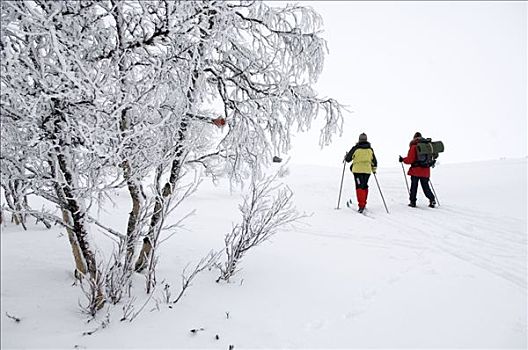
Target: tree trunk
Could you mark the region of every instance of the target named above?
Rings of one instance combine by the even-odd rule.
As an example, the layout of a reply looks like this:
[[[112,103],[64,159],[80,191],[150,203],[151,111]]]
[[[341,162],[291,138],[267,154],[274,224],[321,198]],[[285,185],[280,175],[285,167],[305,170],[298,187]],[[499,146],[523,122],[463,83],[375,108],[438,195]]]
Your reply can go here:
[[[89,245],[88,238],[88,234],[86,226],[86,213],[76,198],[72,190],[73,181],[73,177],[68,165],[65,155],[62,152],[57,154],[57,159],[59,167],[65,181],[61,184],[56,183],[56,189],[59,189],[63,200],[63,215],[66,214],[72,225],[70,229],[67,229],[70,240],[72,244],[72,249],[77,267],[82,267],[85,271],[83,275],[88,274],[94,288],[97,288],[95,301],[97,309],[101,309],[104,305],[105,301],[104,295],[100,287],[97,282],[100,278],[95,256]],[[77,271],[82,273],[82,270]]]
[[[125,159],[121,164],[123,171],[123,175],[127,185],[132,204],[132,208],[129,214],[127,226],[125,263],[124,264],[125,271],[132,271],[135,251],[135,246],[138,240],[140,233],[138,230],[138,221],[141,209],[141,183],[133,178],[133,165],[129,160]],[[112,14],[116,23],[117,37],[117,43],[119,50],[116,51],[116,57],[118,61],[118,67],[119,73],[122,77],[127,69],[125,60],[121,56],[125,51],[124,41],[125,41],[123,12],[122,7],[122,3],[112,0],[111,2],[113,9]],[[130,129],[130,123],[128,115],[128,108],[124,108],[121,112],[119,123],[120,131],[123,135]],[[121,90],[122,97],[126,95],[125,81],[122,81]]]
[[[172,164],[171,171],[171,175],[168,182],[165,184],[161,194],[157,196],[147,236],[143,239],[143,245],[135,265],[135,271],[139,272],[143,270],[151,259],[152,251],[157,242],[160,221],[162,216],[162,212],[164,209],[166,199],[172,194],[178,178],[181,167],[181,163],[179,159],[181,152],[178,152],[175,159]]]
[[[129,193],[132,203],[132,210],[130,211],[127,226],[126,244],[125,267],[125,271],[132,271],[133,260],[135,252],[135,246],[139,236],[138,227],[138,220],[141,208],[141,186],[137,181],[133,179],[133,171],[132,166],[129,160],[124,160],[121,165],[123,172],[124,179],[126,180]],[[127,116],[127,111],[126,109],[121,112],[120,127],[120,131],[123,133],[129,129],[129,124]]]
[[[124,174],[125,179],[126,179],[129,192],[132,202],[132,210],[130,211],[127,226],[126,244],[125,267],[125,271],[132,271],[133,260],[135,252],[135,247],[139,234],[137,227],[141,206],[141,194],[140,187],[136,181],[132,180],[130,175],[131,169],[128,161],[123,162]]]
[[[66,154],[68,148],[61,146],[62,140],[60,139],[61,131],[61,123],[64,119],[64,115],[57,110],[55,105],[59,102],[55,100],[52,108],[56,109],[49,119],[43,122],[43,128],[47,134],[48,139],[51,141],[53,152],[48,153],[48,162],[54,182],[53,184],[67,227],[67,232],[72,249],[76,266],[75,276],[79,278],[84,277],[87,273],[95,289],[95,303],[97,310],[103,307],[105,300],[101,287],[97,282],[101,279],[97,267],[95,255],[91,249],[88,240],[88,233],[86,219],[86,213],[84,207],[80,204],[80,200],[74,192],[75,182],[71,165],[68,161]]]
[[[77,279],[81,279],[87,272],[87,268],[86,263],[83,257],[79,243],[76,238],[74,231],[70,228],[72,225],[72,220],[69,211],[63,209],[62,212],[64,222],[68,225],[66,229],[71,247],[76,269],[75,268],[74,274]]]
[[[28,200],[26,198],[20,199],[19,193],[17,191],[18,186],[16,181],[8,180],[8,185],[1,185],[4,189],[4,195],[7,204],[9,208],[12,213],[11,222],[15,223],[17,226],[21,224],[25,231],[26,229],[25,220],[26,216],[22,214],[23,207],[22,203],[24,203]]]
[[[159,226],[162,212],[164,209],[167,198],[172,195],[178,181],[183,163],[184,153],[183,143],[186,139],[187,123],[186,117],[184,116],[178,132],[178,138],[176,142],[176,154],[171,166],[171,171],[169,180],[163,188],[161,195],[157,196],[153,214],[149,227],[149,232],[142,242],[144,243],[134,269],[138,272],[142,271],[152,259],[153,251],[157,244],[157,239],[159,235]],[[200,40],[197,51],[191,51],[191,59],[204,56],[205,44],[210,37],[209,33],[212,29],[214,25],[214,21],[217,11],[212,8],[205,12],[207,17],[208,27],[208,31],[202,31],[200,35]],[[196,64],[191,74],[191,80],[190,85],[186,93],[188,106],[189,110],[195,102],[195,91],[198,79],[201,73],[200,67]]]

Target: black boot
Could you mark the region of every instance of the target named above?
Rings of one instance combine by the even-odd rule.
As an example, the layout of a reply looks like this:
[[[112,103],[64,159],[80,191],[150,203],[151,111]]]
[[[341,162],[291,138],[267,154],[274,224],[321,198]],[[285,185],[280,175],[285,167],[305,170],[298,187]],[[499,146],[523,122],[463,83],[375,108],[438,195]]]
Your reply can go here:
[[[430,200],[429,207],[431,208],[435,208],[436,202],[435,200]]]
[[[408,205],[410,207],[414,207],[412,208],[416,207],[416,202],[415,201],[411,201]]]

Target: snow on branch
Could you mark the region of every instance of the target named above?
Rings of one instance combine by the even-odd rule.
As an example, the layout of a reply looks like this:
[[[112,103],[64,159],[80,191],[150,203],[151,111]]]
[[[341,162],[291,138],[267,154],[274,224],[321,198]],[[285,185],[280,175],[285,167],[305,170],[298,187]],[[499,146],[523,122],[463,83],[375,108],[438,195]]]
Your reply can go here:
[[[216,264],[218,260],[220,254],[216,252],[211,251],[208,255],[200,260],[189,273],[188,270],[188,266],[186,266],[183,272],[181,277],[182,281],[181,280],[182,285],[181,290],[177,297],[171,303],[177,303],[183,296],[185,292],[191,285],[191,283],[196,276],[204,270],[213,268]]]
[[[242,222],[234,226],[231,232],[225,236],[225,251],[227,258],[223,265],[219,266],[221,273],[217,281],[223,280],[228,281],[238,270],[239,263],[243,257],[249,250],[270,239],[270,237],[277,233],[280,228],[292,223],[306,216],[297,212],[293,205],[292,199],[294,193],[287,187],[277,183],[277,178],[279,173],[265,178],[259,181],[254,178],[252,180],[248,195],[244,196],[243,202],[239,207],[242,217]]]
[[[303,217],[292,208],[292,190],[275,184],[275,177],[257,181],[271,161],[289,151],[294,133],[308,130],[317,118],[324,118],[319,142],[321,146],[329,144],[333,135],[342,131],[342,106],[333,99],[320,97],[312,87],[322,72],[327,46],[320,34],[322,19],[313,9],[297,5],[281,7],[262,1],[177,1],[157,0],[33,1],[1,1],[0,61],[0,109],[2,186],[8,189],[10,211],[23,221],[23,214],[61,224],[67,231],[77,269],[88,278],[82,285],[88,301],[84,309],[92,315],[108,300],[117,303],[133,272],[148,268],[148,291],[156,286],[157,246],[179,229],[181,221],[173,220],[174,210],[199,186],[201,176],[210,176],[213,180],[225,175],[238,184],[252,177],[251,191],[241,206],[242,220],[226,238],[227,261],[223,268],[221,279],[227,280],[235,273],[239,261],[249,249],[267,240],[284,225]],[[94,207],[100,208],[121,188],[127,189],[130,202],[127,225],[120,229],[93,216]],[[94,226],[98,228],[121,245],[113,262],[115,275],[103,279],[97,246],[89,233]],[[24,200],[30,194],[44,199],[60,210],[60,216],[31,209]],[[197,169],[201,170],[187,191],[182,191],[185,173]],[[142,237],[143,245],[138,256],[137,249]],[[148,191],[152,175],[155,181]],[[191,273],[184,287],[195,274]]]

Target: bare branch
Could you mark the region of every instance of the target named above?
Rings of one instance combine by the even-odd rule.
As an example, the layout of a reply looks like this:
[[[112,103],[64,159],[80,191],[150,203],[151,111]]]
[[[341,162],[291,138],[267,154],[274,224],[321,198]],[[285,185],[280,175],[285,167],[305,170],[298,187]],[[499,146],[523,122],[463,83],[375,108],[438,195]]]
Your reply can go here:
[[[172,303],[177,303],[183,296],[185,292],[190,286],[193,279],[201,272],[207,269],[210,269],[215,266],[220,254],[221,253],[211,251],[208,255],[200,260],[195,266],[192,271],[188,275],[186,272],[188,266],[185,268],[182,274],[182,288],[180,292],[177,296]]]

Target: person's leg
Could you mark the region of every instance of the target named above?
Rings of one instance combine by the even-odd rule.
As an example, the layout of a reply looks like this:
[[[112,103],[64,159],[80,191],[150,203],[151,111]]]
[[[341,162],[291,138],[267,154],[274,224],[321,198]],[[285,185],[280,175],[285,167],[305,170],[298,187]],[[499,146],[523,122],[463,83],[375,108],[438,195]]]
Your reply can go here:
[[[411,176],[411,182],[409,198],[410,201],[409,206],[414,207],[416,206],[417,194],[417,193],[419,178],[415,176]]]
[[[355,186],[356,189],[360,188],[361,182],[360,175],[362,174],[357,173],[353,173],[354,178]]]
[[[430,202],[429,206],[432,207],[436,204],[435,197],[429,185],[429,178],[422,177],[420,180],[421,186],[425,195],[429,200]]]
[[[363,204],[363,208],[366,207],[367,200],[368,194],[368,188],[369,190],[368,182],[370,175],[371,174],[363,174],[362,179],[362,186],[364,199]]]
[[[361,195],[360,194],[360,188],[361,182],[360,175],[362,174],[357,173],[353,173],[355,186],[357,202],[358,202],[359,204]],[[351,200],[349,204],[347,201],[347,206],[350,207],[351,207],[352,202]]]
[[[364,175],[363,178],[363,188],[367,190],[368,190],[369,186],[368,187],[368,183],[370,176],[370,174],[362,174]]]
[[[356,193],[358,201],[358,205],[360,212],[364,209],[366,205],[366,201],[368,193],[368,181],[370,174],[356,173],[355,175],[354,173],[356,185]]]

